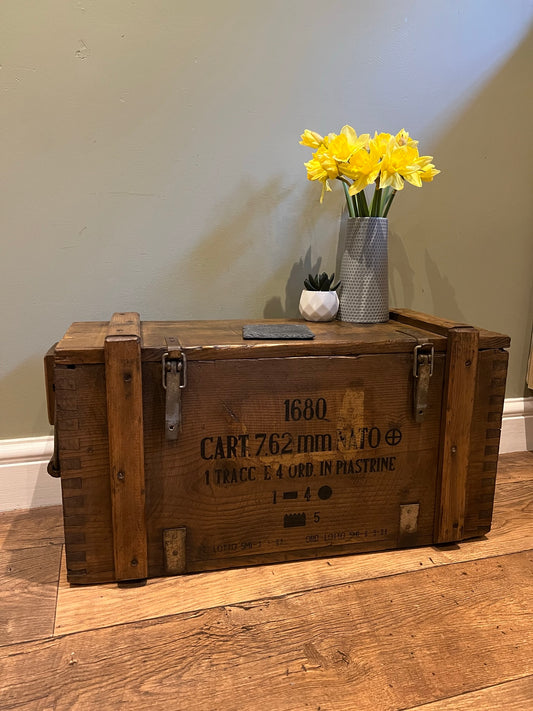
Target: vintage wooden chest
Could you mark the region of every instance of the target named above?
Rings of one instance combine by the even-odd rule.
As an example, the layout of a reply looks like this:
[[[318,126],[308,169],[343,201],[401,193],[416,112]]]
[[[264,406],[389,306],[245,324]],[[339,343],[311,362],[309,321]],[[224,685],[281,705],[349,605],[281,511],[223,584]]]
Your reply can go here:
[[[127,580],[273,562],[456,541],[481,535],[490,530],[508,355],[509,337],[405,310],[397,310],[385,324],[361,325],[339,322],[309,324],[313,340],[243,339],[244,321],[141,322],[137,313],[115,314],[110,322],[75,323],[45,358],[49,414],[55,427],[56,449],[48,471],[61,477],[68,579],[74,584]],[[262,325],[293,325],[299,322],[269,322]]]

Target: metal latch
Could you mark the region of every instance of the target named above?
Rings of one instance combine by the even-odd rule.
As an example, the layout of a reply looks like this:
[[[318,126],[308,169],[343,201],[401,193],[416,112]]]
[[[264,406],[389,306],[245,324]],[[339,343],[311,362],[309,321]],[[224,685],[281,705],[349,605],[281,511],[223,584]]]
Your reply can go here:
[[[170,357],[168,352],[162,355],[162,385],[166,392],[165,413],[165,431],[167,440],[176,440],[181,429],[181,391],[186,387],[187,383],[186,356],[183,352],[177,357]]]
[[[413,368],[413,375],[415,379],[414,386],[414,411],[415,421],[419,423],[424,421],[428,402],[428,398],[430,378],[433,374],[434,360],[434,347],[431,343],[418,344],[414,349]]]

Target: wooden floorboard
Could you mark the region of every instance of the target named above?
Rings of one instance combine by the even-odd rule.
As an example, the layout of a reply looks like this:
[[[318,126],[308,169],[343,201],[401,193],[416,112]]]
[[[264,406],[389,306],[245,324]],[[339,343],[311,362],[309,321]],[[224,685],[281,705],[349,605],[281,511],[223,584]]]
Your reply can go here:
[[[51,507],[45,507],[28,510],[18,510],[6,512],[0,512],[0,550],[4,551],[31,547],[63,544],[64,539],[62,509],[61,505]]]
[[[288,595],[276,600],[222,607],[151,621],[91,631],[0,649],[3,685],[3,709],[31,709],[44,697],[50,709],[97,709],[104,698],[110,709],[125,705],[132,709],[168,709],[170,698],[175,709],[274,709],[282,711],[310,708],[335,711],[377,711],[410,707],[496,685],[533,673],[532,600],[522,597],[533,581],[530,553],[520,553],[307,592]]]
[[[0,514],[0,711],[15,709],[103,711],[109,708],[234,711],[367,711],[529,711],[533,706],[532,552],[533,546],[533,452],[521,452],[500,456],[492,531],[483,538],[454,545],[358,555],[153,580],[141,588],[120,588],[114,585],[69,587],[63,569],[59,578],[63,537],[61,506]]]
[[[0,646],[22,641],[35,639],[51,636],[53,632],[57,597],[57,581],[61,556],[61,545],[31,548],[0,552]]]
[[[531,709],[533,697],[533,675],[518,679],[450,698],[437,701],[408,709],[404,711],[525,711]]]
[[[500,456],[498,461],[497,480],[498,484],[503,483],[527,481],[533,479],[533,452],[522,452],[508,453]]]

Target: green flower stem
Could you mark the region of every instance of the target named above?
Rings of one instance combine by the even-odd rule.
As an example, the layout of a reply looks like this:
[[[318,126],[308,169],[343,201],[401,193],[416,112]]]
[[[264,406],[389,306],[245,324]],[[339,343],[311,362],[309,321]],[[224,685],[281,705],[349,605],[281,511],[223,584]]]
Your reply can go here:
[[[384,206],[386,205],[392,191],[392,189],[389,185],[388,187],[382,189],[381,192],[381,201],[380,208],[383,213]]]
[[[342,184],[344,189],[346,199],[349,215],[349,216],[354,218],[358,216],[356,213],[356,207],[352,196],[350,196],[348,183],[341,179]]]
[[[387,217],[390,208],[394,198],[397,192],[397,190],[393,189],[391,193],[388,197],[383,210],[383,217]]]
[[[359,215],[362,217],[369,217],[369,210],[365,194],[362,189],[356,196],[359,210]]]
[[[376,183],[373,197],[371,209],[371,216],[376,217],[380,216],[382,190],[378,188]]]

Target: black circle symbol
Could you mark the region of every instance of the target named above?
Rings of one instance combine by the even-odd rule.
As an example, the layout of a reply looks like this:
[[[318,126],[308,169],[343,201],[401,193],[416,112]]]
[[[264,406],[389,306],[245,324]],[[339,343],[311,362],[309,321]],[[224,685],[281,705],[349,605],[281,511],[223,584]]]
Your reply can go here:
[[[397,428],[392,428],[386,433],[385,438],[386,443],[392,446],[395,446],[399,444],[402,438],[402,432]]]
[[[325,500],[330,498],[332,494],[332,488],[326,485],[321,487],[318,491],[318,495],[321,500]]]

